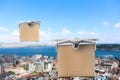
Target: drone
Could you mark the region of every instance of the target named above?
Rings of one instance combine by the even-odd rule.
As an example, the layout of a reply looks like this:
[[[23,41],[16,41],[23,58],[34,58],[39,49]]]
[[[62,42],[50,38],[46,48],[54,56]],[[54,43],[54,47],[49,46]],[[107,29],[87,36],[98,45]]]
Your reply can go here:
[[[75,38],[71,40],[61,39],[59,39],[53,40],[57,42],[57,45],[60,45],[68,43],[72,43],[72,47],[75,49],[79,49],[81,43],[82,44],[96,44],[96,41],[99,39],[83,39]]]
[[[39,21],[33,22],[32,20],[31,22],[29,21],[28,22],[24,22],[25,24],[29,24],[27,25],[31,27],[35,24],[39,24],[41,22]]]

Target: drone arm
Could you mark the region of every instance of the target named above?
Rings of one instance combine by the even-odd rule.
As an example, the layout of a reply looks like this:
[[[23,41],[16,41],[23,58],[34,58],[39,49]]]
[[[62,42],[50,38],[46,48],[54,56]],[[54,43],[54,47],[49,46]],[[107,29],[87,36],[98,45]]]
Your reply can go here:
[[[66,41],[61,41],[56,44],[59,44],[70,43],[74,43],[72,41],[68,40]]]
[[[80,43],[93,43],[93,41],[87,40],[81,40]]]

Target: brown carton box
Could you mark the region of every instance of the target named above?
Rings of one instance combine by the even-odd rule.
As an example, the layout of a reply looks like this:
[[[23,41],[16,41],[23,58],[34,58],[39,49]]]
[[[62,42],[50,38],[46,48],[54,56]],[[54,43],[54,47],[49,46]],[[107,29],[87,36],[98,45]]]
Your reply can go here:
[[[26,23],[21,23],[19,24],[20,36],[20,40],[21,42],[28,41],[39,41],[39,24],[40,26],[39,22],[24,22]]]
[[[94,60],[95,62],[94,58],[95,60],[94,54],[95,48],[95,44],[80,44],[80,47],[78,49],[74,49],[72,46],[72,44],[70,45],[59,45],[58,43],[57,47],[57,51],[58,55],[57,53],[58,65],[58,76],[61,77],[94,77],[95,75],[95,64]]]

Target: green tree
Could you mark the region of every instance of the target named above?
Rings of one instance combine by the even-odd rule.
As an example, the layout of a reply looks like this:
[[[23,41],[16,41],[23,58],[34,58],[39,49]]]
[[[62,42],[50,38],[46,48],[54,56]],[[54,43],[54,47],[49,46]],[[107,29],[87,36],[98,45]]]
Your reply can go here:
[[[15,72],[11,71],[9,71],[8,74],[15,74]]]

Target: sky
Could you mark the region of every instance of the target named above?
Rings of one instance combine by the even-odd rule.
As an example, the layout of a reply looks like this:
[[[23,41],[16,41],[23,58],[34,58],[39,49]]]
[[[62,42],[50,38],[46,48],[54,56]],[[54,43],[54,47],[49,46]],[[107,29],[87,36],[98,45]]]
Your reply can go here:
[[[49,42],[54,39],[72,39],[76,37],[81,38],[79,39],[88,38],[95,38],[99,39],[98,43],[120,43],[120,0],[0,0],[0,43],[19,43],[19,24],[20,22],[33,21],[40,21],[40,43],[44,43]]]

